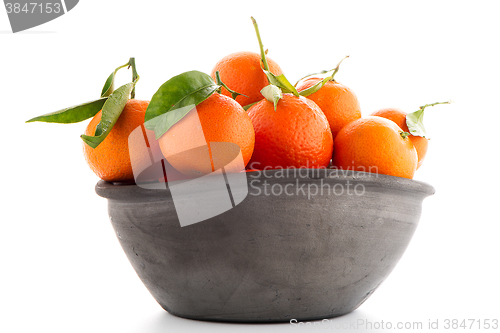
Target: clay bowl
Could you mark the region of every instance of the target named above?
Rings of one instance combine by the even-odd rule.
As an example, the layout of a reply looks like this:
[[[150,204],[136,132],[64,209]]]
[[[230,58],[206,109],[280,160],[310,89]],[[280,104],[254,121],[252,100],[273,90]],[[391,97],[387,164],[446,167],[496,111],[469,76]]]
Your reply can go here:
[[[96,186],[97,194],[108,199],[109,217],[123,250],[140,278],[157,302],[168,312],[179,317],[203,320],[238,322],[273,322],[323,319],[347,314],[360,306],[388,276],[404,253],[418,224],[423,199],[434,193],[434,187],[422,182],[379,174],[336,170],[296,169],[287,173],[285,169],[242,173],[245,186],[231,186],[230,178],[224,191],[220,190],[220,178],[207,176],[202,186],[190,186],[185,182],[176,188],[174,182],[160,189],[148,189],[135,185],[115,185],[100,180]],[[228,189],[232,201],[227,210],[210,218],[181,227],[182,202],[209,202],[220,211],[227,201]],[[195,205],[191,210],[195,217],[199,213]],[[188,190],[178,191],[182,186],[188,186]]]

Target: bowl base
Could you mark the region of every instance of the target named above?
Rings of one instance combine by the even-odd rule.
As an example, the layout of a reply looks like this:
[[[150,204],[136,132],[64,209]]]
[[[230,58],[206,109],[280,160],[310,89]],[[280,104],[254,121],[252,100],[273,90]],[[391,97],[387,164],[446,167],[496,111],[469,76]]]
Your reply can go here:
[[[354,309],[344,312],[336,314],[327,314],[315,316],[308,316],[304,317],[296,316],[285,316],[281,318],[253,318],[250,314],[246,317],[238,317],[240,318],[230,317],[230,318],[225,315],[201,315],[183,314],[173,311],[166,306],[162,305],[161,306],[164,310],[170,314],[180,318],[203,321],[217,322],[238,323],[258,324],[273,323],[289,323],[293,319],[297,321],[297,322],[314,321],[334,318],[343,316],[352,312],[357,309]]]

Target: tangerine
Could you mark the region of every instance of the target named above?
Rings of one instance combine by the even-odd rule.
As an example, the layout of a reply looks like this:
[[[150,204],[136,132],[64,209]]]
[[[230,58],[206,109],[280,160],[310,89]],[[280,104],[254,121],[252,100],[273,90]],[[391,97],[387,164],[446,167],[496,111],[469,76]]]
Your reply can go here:
[[[278,102],[275,111],[273,102],[264,99],[251,107],[248,112],[255,130],[255,149],[249,165],[252,169],[302,167],[317,168],[328,166],[332,155],[333,145],[333,140],[326,116],[316,104],[311,100],[301,96],[297,97],[290,94],[284,94]]]
[[[410,132],[407,125],[406,120],[406,113],[398,108],[383,108],[371,114],[373,116],[377,116],[385,118],[391,120],[397,124],[402,130],[409,133]],[[418,162],[417,169],[421,166],[426,155],[428,148],[428,139],[424,137],[419,136],[415,136],[410,134],[409,137],[416,149],[418,157]]]
[[[231,54],[224,57],[216,63],[211,73],[212,78],[216,81],[216,72],[218,71],[221,79],[230,89],[247,96],[238,95],[235,100],[242,106],[245,106],[261,100],[263,97],[260,92],[268,84],[268,80],[262,69],[263,65],[259,54],[252,52],[248,52],[244,51]],[[281,75],[282,71],[278,64],[274,61],[267,57],[269,69],[274,75]],[[230,97],[231,93],[223,87],[221,93]]]
[[[350,123],[340,130],[335,140],[333,158],[332,162],[337,168],[358,171],[372,172],[412,179],[417,167],[418,158],[416,150],[411,141],[408,137],[408,133],[403,131],[396,123],[387,119],[376,116],[369,116],[365,118],[361,118]]]
[[[142,125],[145,132],[144,123],[145,113],[150,101],[129,99],[124,108],[117,121],[105,139],[94,149],[83,142],[83,150],[86,162],[98,177],[109,182],[129,182],[134,181],[134,176],[129,152],[129,148],[139,150],[142,148],[143,142],[135,141],[129,142],[129,136],[133,130]],[[84,135],[94,136],[97,124],[101,121],[102,110],[95,115],[86,128]],[[140,139],[144,140],[142,135]],[[146,153],[143,157],[147,157]]]
[[[306,97],[315,102],[321,109],[327,117],[334,140],[338,133],[344,126],[353,121],[361,118],[361,114],[360,105],[357,97],[351,89],[342,84],[335,81],[327,81],[325,85],[316,92]],[[313,77],[300,81],[295,88],[299,91],[304,90],[316,84],[316,83],[322,79]]]
[[[249,161],[254,150],[255,134],[251,120],[241,105],[231,98],[216,92],[198,105],[160,137],[158,141],[161,151],[168,162],[176,169],[186,175],[195,177],[207,174],[222,168],[226,171],[235,172],[243,170]]]

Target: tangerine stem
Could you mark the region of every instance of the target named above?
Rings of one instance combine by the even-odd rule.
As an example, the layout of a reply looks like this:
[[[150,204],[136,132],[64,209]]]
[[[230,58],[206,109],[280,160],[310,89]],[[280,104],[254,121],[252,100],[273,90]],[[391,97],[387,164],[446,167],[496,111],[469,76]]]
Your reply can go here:
[[[230,92],[233,99],[235,100],[237,96],[241,95],[242,96],[248,97],[248,96],[237,92],[229,88],[226,84],[222,82],[219,71],[216,71],[216,83],[219,87],[217,91],[220,93],[221,93],[222,86],[223,87],[228,91]]]
[[[251,17],[255,30],[259,44],[260,51],[261,55],[262,63],[263,61],[264,70],[269,71],[269,68],[266,57],[266,53],[264,50],[260,34],[256,20],[252,17]]]
[[[423,111],[426,107],[429,107],[434,106],[440,104],[451,104],[451,101],[448,101],[444,102],[438,102],[430,104],[427,104],[423,106],[420,106],[419,109]]]
[[[133,57],[132,56],[129,60],[129,69],[131,66],[132,70],[132,81],[135,82],[139,79],[139,76],[136,69],[135,58]],[[135,97],[135,84],[131,92],[131,99],[134,99]]]
[[[323,70],[319,72],[309,74],[301,78],[295,83],[294,87],[296,87],[299,82],[307,78],[317,75],[325,74],[333,71],[333,73],[329,76],[328,76],[324,78],[329,80],[327,81],[334,81],[334,77],[335,75],[339,70],[340,65],[345,59],[349,57],[349,55],[347,55],[340,61],[334,69],[328,70]],[[327,82],[326,80],[325,83]]]
[[[404,139],[405,139],[411,134],[408,132],[403,131],[401,132],[400,133],[401,137]]]
[[[332,75],[330,77],[330,81],[334,81],[334,77],[339,70],[339,68],[341,64],[345,59],[349,57],[349,55],[348,55],[344,57],[337,65],[334,69]]]

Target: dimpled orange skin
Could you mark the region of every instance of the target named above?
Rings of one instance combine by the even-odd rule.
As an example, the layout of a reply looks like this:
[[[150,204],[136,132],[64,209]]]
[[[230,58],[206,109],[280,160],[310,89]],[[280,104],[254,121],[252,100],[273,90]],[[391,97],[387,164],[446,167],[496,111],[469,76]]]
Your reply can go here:
[[[302,96],[296,97],[290,94],[283,94],[283,98],[279,100],[276,112],[273,103],[264,99],[247,110],[255,129],[255,149],[249,167],[253,169],[301,167],[318,168],[328,166],[333,148],[333,140],[326,116],[314,102]]]
[[[253,52],[237,52],[224,57],[218,61],[212,70],[211,75],[214,80],[216,79],[216,71],[219,71],[222,82],[228,86],[232,90],[247,96],[237,96],[236,101],[243,106],[262,100],[263,98],[260,92],[263,88],[269,84],[266,76],[262,70],[261,65],[261,56]],[[278,64],[267,56],[266,58],[269,66],[269,70],[276,75],[281,75],[282,71]],[[224,88],[223,87],[221,93],[231,98],[231,94]]]
[[[255,134],[251,120],[243,108],[231,98],[215,92],[203,102],[196,106],[199,122],[197,121],[196,114],[192,110],[183,118],[158,139],[160,148],[167,161],[176,169],[186,175],[195,177],[213,172],[213,163],[215,163],[207,142],[230,142],[239,146],[245,167],[247,165],[254,150]],[[206,142],[203,143],[205,147],[200,150],[189,150],[200,146],[200,142],[195,139],[195,131],[199,131],[200,122]],[[219,160],[225,160],[225,156],[218,156]],[[234,172],[240,170],[228,170]]]
[[[335,81],[328,81],[321,89],[307,97],[315,102],[325,114],[329,122],[334,140],[339,131],[350,122],[361,118],[361,111],[358,99],[354,92],[349,88]],[[299,91],[305,90],[317,83],[321,79],[317,78],[309,78],[299,82],[296,88]]]
[[[416,170],[418,158],[416,150],[409,138],[404,139],[401,135],[402,129],[393,122],[385,118],[374,116],[369,116],[352,122],[345,126],[338,134],[334,144],[333,165],[340,169],[371,172],[412,179]]]
[[[107,136],[96,148],[92,148],[83,142],[83,150],[86,161],[90,167],[99,178],[109,182],[133,182],[134,178],[129,153],[129,136],[131,132],[139,126],[143,125],[146,111],[149,101],[130,99],[127,103],[117,121]],[[100,121],[102,111],[99,111],[90,122],[85,131],[85,135],[93,136],[97,125]],[[142,147],[143,142],[131,142],[130,144]],[[143,155],[148,158],[147,152]]]
[[[391,120],[397,124],[403,131],[410,133],[410,132],[406,123],[406,113],[398,108],[383,108],[371,114],[373,116],[379,116]],[[417,151],[418,158],[418,162],[417,169],[421,166],[426,155],[428,148],[428,139],[423,137],[410,135],[409,137],[415,147]]]

